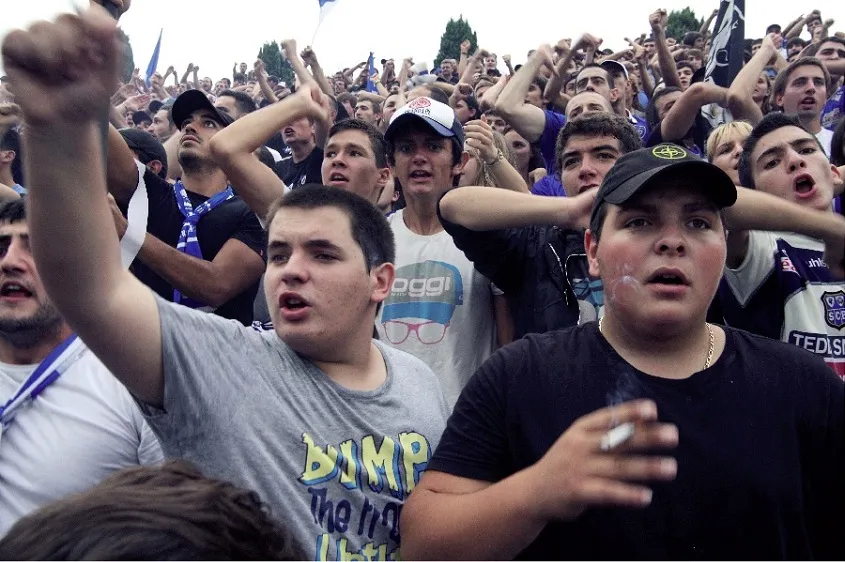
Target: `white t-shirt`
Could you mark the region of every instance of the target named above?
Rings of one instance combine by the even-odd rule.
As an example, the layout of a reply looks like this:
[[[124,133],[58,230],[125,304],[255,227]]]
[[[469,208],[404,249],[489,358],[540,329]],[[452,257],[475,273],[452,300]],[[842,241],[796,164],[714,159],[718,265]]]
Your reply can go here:
[[[444,231],[428,236],[415,234],[405,226],[403,209],[388,217],[396,242],[396,276],[390,296],[383,304],[376,324],[380,339],[424,361],[438,377],[451,410],[465,384],[481,364],[493,351],[495,339],[495,325],[493,316],[491,282],[477,271],[461,250],[456,247],[450,235]]]
[[[833,131],[825,128],[822,128],[820,132],[815,135],[819,142],[822,146],[827,157],[830,159],[833,136]]]
[[[163,453],[158,442],[129,393],[90,351],[86,352],[31,403],[19,411],[0,439],[0,536],[4,535],[17,520],[44,505],[72,494],[84,491],[96,485],[111,473],[130,466],[153,464],[163,460]],[[11,365],[0,362],[0,401],[5,404],[38,365]]]

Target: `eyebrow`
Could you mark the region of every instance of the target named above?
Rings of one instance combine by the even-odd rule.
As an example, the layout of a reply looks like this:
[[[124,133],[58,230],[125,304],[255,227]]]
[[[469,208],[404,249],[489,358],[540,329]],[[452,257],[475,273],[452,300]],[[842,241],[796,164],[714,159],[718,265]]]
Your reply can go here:
[[[338,252],[343,252],[342,248],[329,240],[325,239],[313,239],[305,242],[304,246],[309,249],[319,249],[332,250]],[[277,250],[287,250],[292,246],[287,242],[275,240],[268,243],[268,251]]]
[[[758,163],[770,156],[783,154],[785,150],[782,146],[778,145],[767,150],[760,154],[756,161]],[[806,144],[817,144],[815,139],[808,138],[801,138],[788,142],[789,146],[797,149]]]
[[[625,203],[620,206],[620,213],[640,212],[655,215],[659,213],[659,206],[647,203],[639,203],[635,202],[629,204]],[[714,212],[718,212],[718,207],[713,203],[709,201],[694,201],[683,205],[682,209],[684,213],[696,212],[704,210]]]
[[[612,145],[606,144],[594,147],[584,151],[572,151],[564,152],[561,158],[564,159],[584,153],[591,153],[603,151],[607,150],[608,151],[619,152],[618,148]]]
[[[346,144],[339,147],[336,142],[330,141],[325,148],[325,152],[327,152],[331,149],[337,150],[340,148],[349,148],[356,149],[363,152],[368,152],[365,146],[357,143],[351,142]]]
[[[8,244],[11,242],[12,238],[16,236],[20,238],[25,241],[29,240],[29,234],[0,234],[0,244]]]

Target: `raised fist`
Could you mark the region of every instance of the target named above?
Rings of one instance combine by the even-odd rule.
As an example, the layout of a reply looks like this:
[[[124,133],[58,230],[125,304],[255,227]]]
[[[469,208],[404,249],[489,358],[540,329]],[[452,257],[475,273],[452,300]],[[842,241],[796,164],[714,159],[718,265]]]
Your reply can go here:
[[[468,54],[471,47],[471,44],[469,40],[463,40],[460,46],[460,53],[465,55]]]

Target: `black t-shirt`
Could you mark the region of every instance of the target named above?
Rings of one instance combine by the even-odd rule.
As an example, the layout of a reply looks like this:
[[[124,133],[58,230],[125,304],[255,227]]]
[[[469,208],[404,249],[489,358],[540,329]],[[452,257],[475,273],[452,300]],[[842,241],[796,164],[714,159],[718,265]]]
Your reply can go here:
[[[845,385],[819,358],[800,348],[728,328],[725,351],[712,367],[681,381],[648,376],[626,363],[599,333],[594,322],[579,327],[528,336],[496,352],[469,381],[457,403],[428,469],[494,483],[537,462],[577,418],[615,402],[648,397],[656,402],[660,421],[677,424],[680,444],[673,452],[679,466],[674,482],[649,483],[654,493],[651,505],[644,509],[590,508],[573,522],[550,523],[519,557],[527,559],[841,559],[845,553],[845,534],[842,529],[845,501],[844,417]]]
[[[291,189],[295,189],[309,183],[313,183],[322,184],[321,168],[323,159],[323,150],[316,146],[305,160],[295,163],[292,158],[283,160],[277,163],[274,170],[279,178]]]
[[[226,242],[233,238],[239,240],[263,257],[266,246],[266,234],[255,215],[239,197],[233,197],[201,217],[197,226],[197,236],[204,260],[212,261]],[[144,174],[149,200],[149,215],[147,232],[171,247],[177,246],[184,218],[178,207],[172,185],[148,170]],[[246,325],[251,324],[253,317],[253,304],[260,279],[256,279],[255,284],[218,308],[215,313],[225,318],[235,319]],[[173,301],[173,286],[137,258],[130,268],[136,277],[166,300]],[[194,208],[208,200],[208,197],[187,191],[188,196]]]

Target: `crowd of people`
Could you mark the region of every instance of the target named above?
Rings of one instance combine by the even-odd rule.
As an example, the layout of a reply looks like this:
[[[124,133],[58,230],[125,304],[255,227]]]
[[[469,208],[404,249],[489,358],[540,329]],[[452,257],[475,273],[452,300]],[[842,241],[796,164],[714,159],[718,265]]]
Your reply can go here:
[[[200,77],[198,65],[119,83],[121,52],[115,20],[100,5],[126,12],[129,0],[92,0],[90,9],[9,33],[1,45],[5,75],[0,86],[0,460],[0,559],[285,559],[354,560],[547,558],[756,559],[844,559],[845,555],[845,213],[845,37],[817,10],[751,35],[741,70],[726,87],[705,79],[717,11],[679,40],[666,36],[666,10],[642,16],[649,30],[614,54],[593,34],[541,44],[522,61],[462,42],[459,58],[443,59],[435,70],[409,59],[383,59],[380,73],[365,63],[330,74],[312,49],[286,39],[280,45],[297,78],[293,85],[267,73],[263,61],[236,64],[229,78]]]

